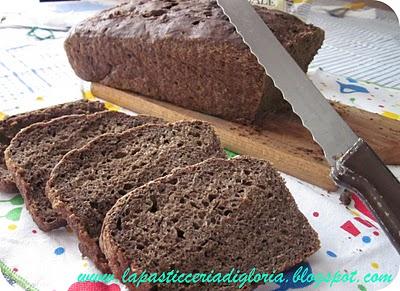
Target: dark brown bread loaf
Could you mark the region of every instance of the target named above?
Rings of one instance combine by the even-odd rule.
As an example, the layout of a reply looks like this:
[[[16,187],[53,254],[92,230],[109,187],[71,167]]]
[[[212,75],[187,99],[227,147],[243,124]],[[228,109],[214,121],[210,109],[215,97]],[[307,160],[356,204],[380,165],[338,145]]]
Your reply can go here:
[[[106,111],[87,115],[71,115],[54,119],[48,122],[36,123],[22,130],[14,137],[5,152],[5,157],[7,166],[12,175],[17,186],[24,198],[26,206],[39,228],[44,231],[48,231],[65,225],[65,221],[53,210],[49,201],[45,195],[45,187],[51,171],[66,153],[73,149],[78,148],[84,145],[90,140],[104,133],[119,132],[148,123],[161,123],[160,119],[147,116],[130,116],[126,114],[117,112]]]
[[[266,112],[288,107],[281,95],[235,30],[214,0],[134,0],[103,12],[77,25],[65,42],[65,47],[70,63],[78,76],[89,81],[98,82],[112,87],[129,90],[158,99],[167,101],[183,107],[199,111],[230,120],[244,122],[253,122],[257,116],[262,115]],[[293,15],[256,6],[257,11],[282,44],[305,72],[323,41],[325,32],[314,26],[305,24]]]
[[[110,134],[101,136],[80,149],[69,152],[54,169],[48,182],[46,190],[53,207],[66,219],[69,225],[77,234],[80,241],[80,248],[83,254],[91,258],[99,269],[104,272],[109,272],[108,264],[98,245],[98,241],[104,217],[106,213],[120,197],[132,190],[156,178],[169,174],[173,168],[197,163],[211,157],[224,157],[225,155],[213,130],[208,124],[198,121],[190,121],[164,125],[148,125],[118,134]]]
[[[168,271],[172,269],[182,272],[229,272],[233,267],[247,273],[255,266],[259,272],[281,272],[299,263],[319,249],[320,245],[317,234],[300,211],[280,175],[265,161],[240,156],[231,160],[213,159],[185,168],[175,170],[169,175],[151,182],[129,193],[117,201],[105,218],[100,241],[100,245],[113,272],[119,277],[129,267],[139,273],[145,269],[147,273]],[[178,286],[165,286],[169,290],[178,290]]]
[[[92,113],[105,110],[104,104],[99,102],[90,102],[81,100],[79,101],[62,104],[38,110],[11,116],[0,122],[0,191],[7,192],[14,192],[18,191],[10,173],[7,169],[4,158],[4,152],[13,137],[22,129],[34,123],[51,120],[51,119],[65,115],[78,114]]]

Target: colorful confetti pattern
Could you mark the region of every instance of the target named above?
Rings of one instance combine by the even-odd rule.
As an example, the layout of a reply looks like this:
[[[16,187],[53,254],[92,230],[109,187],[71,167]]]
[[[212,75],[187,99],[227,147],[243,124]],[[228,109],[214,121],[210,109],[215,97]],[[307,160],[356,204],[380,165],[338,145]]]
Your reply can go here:
[[[313,82],[326,98],[335,101],[351,106],[357,107],[364,110],[380,114],[391,119],[400,120],[400,90],[383,88],[375,85],[364,82],[360,82],[351,78],[345,78],[326,73],[319,68],[311,73],[311,78]]]

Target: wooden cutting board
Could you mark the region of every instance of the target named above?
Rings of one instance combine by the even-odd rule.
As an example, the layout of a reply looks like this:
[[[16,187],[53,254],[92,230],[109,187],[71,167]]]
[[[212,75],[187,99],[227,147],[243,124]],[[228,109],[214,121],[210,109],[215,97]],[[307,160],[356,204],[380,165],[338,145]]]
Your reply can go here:
[[[310,133],[302,125],[298,117],[291,113],[280,114],[268,116],[262,123],[261,130],[227,121],[201,113],[185,109],[168,103],[150,99],[134,93],[123,91],[93,83],[91,88],[94,96],[110,102],[138,113],[156,116],[171,122],[179,120],[186,120],[197,119],[207,121],[213,125],[224,147],[239,154],[252,156],[270,161],[278,170],[330,191],[337,190],[329,175],[330,169],[319,146],[313,141]],[[356,133],[367,141],[383,160],[386,164],[395,165],[400,165],[400,122],[379,115],[336,103],[331,104]]]

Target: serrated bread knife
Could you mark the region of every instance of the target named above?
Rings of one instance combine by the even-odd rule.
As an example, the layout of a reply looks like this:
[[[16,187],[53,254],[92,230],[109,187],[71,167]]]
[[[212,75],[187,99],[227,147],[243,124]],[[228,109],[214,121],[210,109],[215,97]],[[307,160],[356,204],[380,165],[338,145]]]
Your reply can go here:
[[[216,0],[226,15],[265,70],[267,75],[273,80],[275,85],[282,93],[284,97],[291,105],[293,110],[301,119],[303,124],[312,134],[313,138],[323,149],[325,156],[332,168],[331,175],[338,185],[359,193],[376,217],[398,252],[400,253],[400,184],[390,171],[365,141],[357,136],[331,106],[276,38],[268,27],[256,12],[248,0]]]

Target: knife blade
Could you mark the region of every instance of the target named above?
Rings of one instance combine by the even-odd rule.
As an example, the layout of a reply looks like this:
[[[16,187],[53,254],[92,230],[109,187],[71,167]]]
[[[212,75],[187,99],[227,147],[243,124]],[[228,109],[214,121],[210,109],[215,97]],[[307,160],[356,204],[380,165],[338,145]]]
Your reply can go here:
[[[286,50],[247,0],[217,0],[217,2],[236,29],[239,34],[265,70],[266,74],[272,79],[276,87],[281,91],[283,96],[291,105],[293,110],[301,119],[303,124],[311,133],[314,139],[321,147],[329,164],[332,168],[331,174],[337,185],[356,191],[366,203],[371,210],[377,217],[380,224],[399,253],[400,253],[400,184],[394,176],[364,140],[358,137],[332,107],[325,98],[309,79]]]

